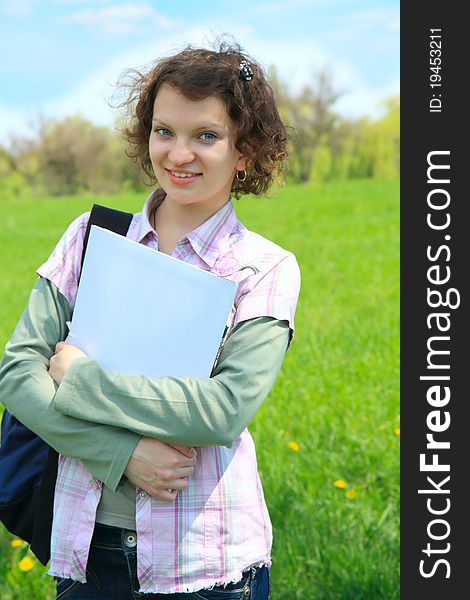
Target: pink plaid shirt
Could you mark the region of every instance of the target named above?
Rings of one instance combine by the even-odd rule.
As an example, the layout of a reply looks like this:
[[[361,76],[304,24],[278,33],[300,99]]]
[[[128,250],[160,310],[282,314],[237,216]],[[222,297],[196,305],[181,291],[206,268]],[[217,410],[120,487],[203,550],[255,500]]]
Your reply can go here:
[[[241,579],[243,571],[252,566],[271,565],[272,528],[257,470],[255,447],[250,434],[246,428],[230,448],[219,446],[198,448],[198,461],[187,489],[179,492],[174,503],[161,502],[140,489],[136,490],[137,569],[141,593],[191,592]],[[230,329],[242,321],[261,316],[268,316],[287,321],[293,333],[294,315],[300,287],[299,269],[294,255],[259,235],[248,230],[237,220],[231,199],[210,218],[183,238],[174,250],[171,256],[239,283],[236,298],[227,324]],[[86,582],[86,568],[97,508],[101,496],[102,482],[94,479],[81,462],[61,455],[55,494],[51,550],[50,575]],[[36,272],[53,282],[73,307],[75,300],[83,239],[89,216],[88,212],[75,220],[69,227],[46,262]],[[155,204],[150,195],[141,213],[134,214],[127,237],[158,250],[158,238],[148,219],[149,212]]]

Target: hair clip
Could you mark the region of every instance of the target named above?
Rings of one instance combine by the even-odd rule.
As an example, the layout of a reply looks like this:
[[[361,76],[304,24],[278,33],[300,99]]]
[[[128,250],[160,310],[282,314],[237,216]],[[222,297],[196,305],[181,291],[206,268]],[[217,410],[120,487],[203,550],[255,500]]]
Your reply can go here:
[[[246,60],[242,60],[239,66],[240,72],[240,76],[247,81],[251,80],[253,76],[253,71],[251,67],[251,63]]]

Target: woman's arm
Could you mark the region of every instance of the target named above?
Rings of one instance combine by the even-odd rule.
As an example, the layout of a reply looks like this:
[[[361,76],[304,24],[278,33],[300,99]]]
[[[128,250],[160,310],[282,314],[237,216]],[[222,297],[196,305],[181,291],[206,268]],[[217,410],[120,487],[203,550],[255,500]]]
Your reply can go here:
[[[51,282],[40,278],[34,287],[28,304],[10,340],[6,345],[0,368],[0,402],[23,423],[59,452],[67,456],[80,459],[90,471],[94,477],[101,480],[110,488],[115,490],[129,461],[141,437],[133,432],[66,416],[54,410],[52,402],[57,388],[48,374],[49,359],[58,340],[63,340],[67,332],[66,323],[71,314],[68,303]]]
[[[144,376],[124,375],[118,372],[104,369],[95,361],[88,358],[78,358],[72,362],[64,376],[55,397],[54,404],[56,409],[70,416],[80,416],[95,422],[127,428],[142,435],[153,437],[166,442],[198,446],[217,445],[231,445],[252,419],[269,392],[277,376],[283,360],[289,339],[289,329],[286,323],[266,316],[239,323],[226,340],[212,377],[207,379],[171,377],[151,378]]]
[[[269,391],[278,373],[286,349],[289,332],[287,325],[274,319],[262,318],[240,323],[228,338],[222,351],[212,380],[165,378],[152,380],[142,377],[126,376],[102,369],[94,360],[80,359],[74,362],[55,395],[54,406],[66,405],[65,410],[75,414],[82,430],[85,420],[97,427],[98,423],[111,424],[171,443],[183,445],[230,445],[251,420]],[[56,343],[66,335],[66,321],[70,319],[70,310],[67,302],[52,283],[45,279],[40,279],[35,286],[28,305],[11,341],[7,345],[0,374],[0,385],[16,389],[15,394],[5,392],[0,398],[17,417],[49,443],[63,454],[88,460],[86,451],[78,455],[77,446],[82,446],[72,431],[64,437],[68,422],[75,422],[55,413],[52,421],[48,413],[54,413],[50,404],[56,388],[47,373],[48,364]],[[35,392],[25,391],[32,386],[31,370],[26,367],[25,361],[31,361],[41,378],[41,399],[45,391],[46,400],[37,400]],[[71,448],[63,441],[63,437],[71,439]],[[44,410],[48,411],[46,420],[41,418]],[[134,447],[139,440],[133,437]],[[37,414],[40,422],[34,423]],[[86,369],[80,368],[83,361]]]

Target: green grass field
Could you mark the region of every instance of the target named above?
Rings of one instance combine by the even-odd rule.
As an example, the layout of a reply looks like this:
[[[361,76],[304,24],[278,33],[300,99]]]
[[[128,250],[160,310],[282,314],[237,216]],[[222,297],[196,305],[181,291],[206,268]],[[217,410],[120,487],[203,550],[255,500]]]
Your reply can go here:
[[[399,183],[366,180],[315,186],[289,186],[272,199],[243,199],[235,205],[239,219],[247,226],[296,253],[302,273],[302,289],[296,316],[296,334],[275,386],[250,427],[257,446],[259,468],[274,529],[272,578],[273,600],[398,600],[399,596]],[[0,344],[6,343],[22,311],[35,280],[35,269],[44,261],[69,222],[96,202],[131,211],[139,211],[145,198],[139,194],[107,198],[64,198],[17,202],[0,201],[3,223],[0,233],[1,276],[0,281]],[[52,582],[35,558],[32,570],[22,571],[19,564],[23,556],[32,556],[25,545],[13,549],[11,536],[3,528],[0,532],[0,599],[5,600],[54,598]]]

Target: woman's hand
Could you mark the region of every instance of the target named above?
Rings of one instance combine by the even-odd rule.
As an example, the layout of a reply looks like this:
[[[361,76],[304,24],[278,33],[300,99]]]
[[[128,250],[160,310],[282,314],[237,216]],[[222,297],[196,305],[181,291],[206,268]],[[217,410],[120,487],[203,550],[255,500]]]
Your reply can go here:
[[[55,352],[51,358],[48,372],[54,381],[59,385],[72,362],[78,358],[82,357],[86,357],[86,354],[82,352],[79,348],[65,342],[56,343]]]
[[[130,481],[157,499],[168,502],[173,502],[176,498],[178,491],[186,489],[188,485],[188,477],[194,473],[194,466],[197,460],[196,449],[183,446],[170,446],[158,440],[143,436],[137,445],[124,473]]]

